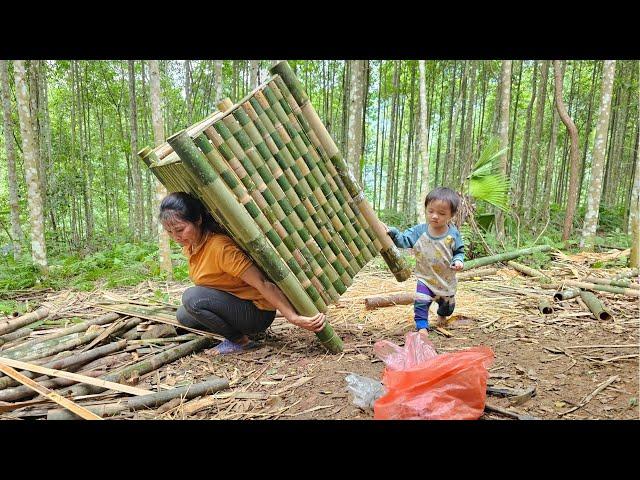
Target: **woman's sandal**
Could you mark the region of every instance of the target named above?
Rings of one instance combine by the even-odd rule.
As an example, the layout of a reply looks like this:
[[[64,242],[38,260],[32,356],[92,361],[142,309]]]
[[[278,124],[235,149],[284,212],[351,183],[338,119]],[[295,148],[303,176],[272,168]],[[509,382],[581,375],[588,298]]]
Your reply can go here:
[[[246,344],[242,345],[233,342],[227,339],[226,339],[212,349],[215,356],[216,355],[221,355],[237,353],[257,348],[259,345],[258,343],[251,340]]]

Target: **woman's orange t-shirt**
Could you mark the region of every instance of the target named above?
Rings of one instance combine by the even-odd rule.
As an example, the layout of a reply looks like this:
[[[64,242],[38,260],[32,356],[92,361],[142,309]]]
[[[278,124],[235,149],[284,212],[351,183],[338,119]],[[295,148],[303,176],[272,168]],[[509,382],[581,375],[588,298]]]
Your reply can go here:
[[[276,310],[256,288],[248,284],[239,277],[254,263],[238,246],[232,239],[225,235],[209,233],[205,241],[191,253],[187,247],[183,248],[183,253],[188,257],[189,265],[189,276],[196,285],[213,288],[230,293],[242,299],[251,300],[258,309],[271,311]]]

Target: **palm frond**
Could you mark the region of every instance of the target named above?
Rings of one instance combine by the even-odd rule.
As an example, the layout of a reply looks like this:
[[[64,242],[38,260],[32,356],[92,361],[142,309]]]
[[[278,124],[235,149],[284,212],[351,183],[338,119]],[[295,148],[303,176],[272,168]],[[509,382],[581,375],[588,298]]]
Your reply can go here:
[[[482,151],[471,172],[467,178],[480,177],[491,174],[495,169],[495,161],[502,155],[506,153],[507,149],[508,148],[500,149],[499,138],[493,137]]]
[[[509,209],[507,196],[510,188],[510,182],[504,175],[498,174],[487,174],[487,175],[470,178],[468,184],[468,194],[477,200],[482,200],[504,211]]]

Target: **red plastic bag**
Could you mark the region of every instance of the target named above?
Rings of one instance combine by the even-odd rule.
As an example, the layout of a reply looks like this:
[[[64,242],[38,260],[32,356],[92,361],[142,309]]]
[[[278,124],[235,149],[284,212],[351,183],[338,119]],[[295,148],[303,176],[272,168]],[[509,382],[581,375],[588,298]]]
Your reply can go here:
[[[382,380],[387,392],[374,403],[374,419],[478,419],[484,412],[488,373],[487,369],[493,361],[494,355],[491,349],[486,347],[475,347],[457,352],[437,354],[430,341],[422,334],[418,332],[407,333],[404,349],[388,341],[379,341],[374,346],[374,351],[386,364]]]

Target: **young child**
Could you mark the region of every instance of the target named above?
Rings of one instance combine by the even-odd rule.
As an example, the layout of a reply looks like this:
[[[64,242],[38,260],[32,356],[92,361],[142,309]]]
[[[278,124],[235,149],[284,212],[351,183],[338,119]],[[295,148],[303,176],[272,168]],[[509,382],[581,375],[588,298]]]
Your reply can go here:
[[[454,311],[457,282],[455,272],[463,269],[464,255],[464,245],[460,233],[454,225],[448,224],[457,211],[459,204],[459,194],[448,188],[440,187],[431,191],[425,199],[426,217],[428,224],[419,224],[401,232],[393,227],[388,228],[388,233],[398,248],[413,248],[415,252],[417,284],[414,306],[414,317],[418,331],[426,331],[429,327],[428,310],[434,300],[438,305],[438,322],[435,326],[441,326]]]

